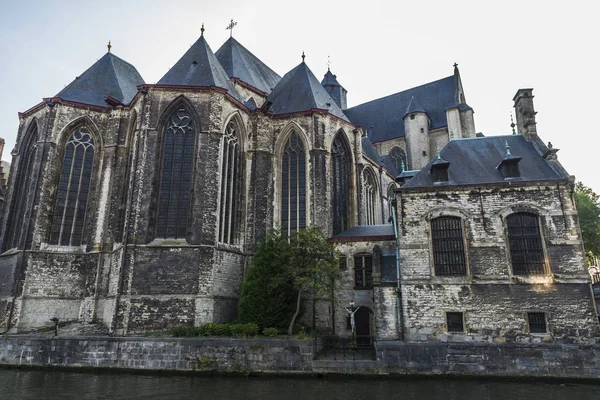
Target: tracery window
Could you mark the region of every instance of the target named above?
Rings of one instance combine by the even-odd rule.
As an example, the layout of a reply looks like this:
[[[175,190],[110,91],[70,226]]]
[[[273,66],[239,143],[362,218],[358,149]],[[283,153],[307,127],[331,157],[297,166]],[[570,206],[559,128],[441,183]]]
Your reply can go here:
[[[334,140],[332,146],[332,201],[333,223],[333,235],[344,232],[349,226],[349,199],[350,173],[349,169],[350,155],[343,141],[341,134],[338,134]]]
[[[364,289],[362,290],[372,289],[373,282],[372,277],[372,255],[359,255],[354,257],[355,286],[355,289],[359,290]]]
[[[86,127],[80,127],[73,132],[66,142],[61,173],[52,220],[49,243],[65,246],[80,246],[82,242],[88,198],[94,163],[95,147],[94,138]]]
[[[546,268],[540,232],[539,219],[537,214],[526,212],[519,212],[507,216],[507,226],[510,251],[513,273],[516,275],[538,275],[546,273]]]
[[[396,146],[394,147],[393,147],[389,154],[390,157],[398,173],[404,172],[402,171],[406,169],[407,162],[406,164],[407,159],[404,150],[397,146]]]
[[[376,225],[377,205],[377,186],[373,174],[367,170],[365,170],[364,175],[364,189],[365,215],[365,221],[366,225]]]
[[[37,152],[38,133],[37,127],[34,123],[32,128],[25,137],[20,149],[20,159],[17,177],[14,182],[14,193],[12,196],[12,210],[6,214],[8,219],[7,230],[4,248],[6,250],[11,248],[20,247],[20,242],[21,234],[24,230],[24,219],[30,194],[32,190],[34,172],[33,167]]]
[[[303,143],[296,132],[292,132],[287,142],[282,155],[281,181],[282,185],[281,206],[281,210],[282,232],[290,234],[306,226],[306,157]]]
[[[431,220],[432,242],[435,276],[454,276],[466,274],[466,264],[463,234],[461,218],[450,216],[443,216]]]
[[[156,236],[162,238],[185,238],[188,230],[188,222],[191,200],[191,181],[193,165],[193,158],[196,136],[192,119],[189,112],[184,106],[180,106],[173,112],[165,129],[162,146],[162,161],[161,165],[156,230]]]
[[[237,205],[237,190],[239,183],[239,145],[236,126],[235,122],[230,122],[226,128],[223,141],[222,156],[221,187],[220,218],[219,241],[223,243],[233,243],[234,239]]]

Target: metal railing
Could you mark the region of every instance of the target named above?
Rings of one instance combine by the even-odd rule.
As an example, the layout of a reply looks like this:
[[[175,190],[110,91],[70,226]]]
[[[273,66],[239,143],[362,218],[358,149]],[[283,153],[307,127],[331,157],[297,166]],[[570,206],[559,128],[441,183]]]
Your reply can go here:
[[[315,359],[330,360],[375,360],[376,356],[375,351],[373,337],[360,335],[354,336],[337,336],[328,335],[324,336],[315,336],[313,342]]]

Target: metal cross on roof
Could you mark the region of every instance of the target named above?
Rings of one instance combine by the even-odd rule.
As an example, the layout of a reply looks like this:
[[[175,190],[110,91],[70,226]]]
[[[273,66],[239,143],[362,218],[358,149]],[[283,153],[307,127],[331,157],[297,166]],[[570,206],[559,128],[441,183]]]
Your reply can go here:
[[[228,30],[230,30],[230,37],[232,37],[233,28],[237,25],[237,24],[238,23],[233,21],[235,20],[231,19],[230,24],[225,28]]]

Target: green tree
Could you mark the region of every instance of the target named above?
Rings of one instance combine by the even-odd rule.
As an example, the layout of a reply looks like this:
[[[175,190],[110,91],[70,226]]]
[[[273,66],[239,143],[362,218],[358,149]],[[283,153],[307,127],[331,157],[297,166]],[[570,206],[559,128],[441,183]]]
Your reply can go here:
[[[600,196],[594,192],[591,188],[587,187],[580,182],[576,183],[574,195],[575,201],[578,212],[580,225],[585,249],[587,253],[591,252],[594,256],[600,256]]]
[[[312,226],[302,229],[290,238],[291,256],[288,272],[297,294],[296,301],[296,309],[290,321],[288,328],[288,335],[292,334],[294,324],[300,312],[303,296],[310,293],[321,298],[331,297],[332,289],[339,280],[341,273],[339,267],[338,254],[333,243],[329,242],[327,235],[323,230],[317,227]]]
[[[255,254],[242,286],[238,308],[238,319],[240,323],[256,323],[261,331],[265,328],[274,328],[285,329],[295,310],[295,288],[287,271],[292,254],[289,241],[277,231],[272,231],[260,245]]]

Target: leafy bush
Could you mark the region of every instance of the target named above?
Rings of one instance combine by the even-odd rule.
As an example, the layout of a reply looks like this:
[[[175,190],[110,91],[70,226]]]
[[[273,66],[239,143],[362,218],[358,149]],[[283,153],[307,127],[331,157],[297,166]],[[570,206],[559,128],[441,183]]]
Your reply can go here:
[[[214,333],[215,328],[216,324],[212,323],[207,323],[198,327],[198,336],[212,336]]]
[[[196,328],[192,327],[184,326],[176,326],[171,329],[171,333],[173,337],[193,337],[198,335],[197,332]]]
[[[290,254],[290,244],[286,237],[277,232],[272,232],[260,245],[254,257],[243,284],[238,307],[238,322],[243,323],[256,323],[261,330],[267,327],[286,328],[295,310],[297,292],[294,287],[292,282],[285,270],[289,268]]]
[[[243,338],[256,336],[259,332],[259,326],[253,323],[248,323],[246,324],[233,324],[229,327],[231,327],[231,333],[233,337],[239,338]]]
[[[216,336],[231,336],[231,326],[228,324],[213,324],[213,335]]]
[[[278,330],[279,329],[270,327],[268,328],[264,328],[263,331],[263,335],[269,337],[276,337],[278,334]]]

